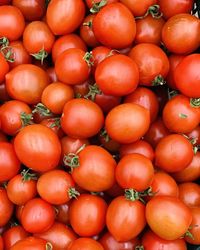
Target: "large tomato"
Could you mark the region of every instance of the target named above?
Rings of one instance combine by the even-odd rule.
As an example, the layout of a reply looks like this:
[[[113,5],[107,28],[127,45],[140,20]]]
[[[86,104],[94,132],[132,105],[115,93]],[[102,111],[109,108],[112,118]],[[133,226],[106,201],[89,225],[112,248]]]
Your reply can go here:
[[[104,250],[103,246],[98,242],[91,238],[80,238],[74,241],[69,245],[68,250],[83,250],[87,249],[88,250]]]
[[[22,250],[20,249],[27,250],[36,250],[34,249],[41,250],[49,250],[53,249],[51,244],[45,240],[38,238],[30,236],[15,243],[10,249],[11,250]]]
[[[9,221],[13,213],[14,207],[13,203],[10,201],[7,195],[7,193],[5,189],[1,187],[0,188],[0,227],[5,226]]]

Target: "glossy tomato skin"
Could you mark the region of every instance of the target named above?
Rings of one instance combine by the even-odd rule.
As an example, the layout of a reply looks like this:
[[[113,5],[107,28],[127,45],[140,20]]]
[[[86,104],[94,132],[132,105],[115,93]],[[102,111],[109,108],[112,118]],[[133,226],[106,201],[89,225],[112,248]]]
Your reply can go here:
[[[9,72],[9,65],[8,63],[2,54],[1,52],[0,55],[0,64],[1,68],[0,77],[0,84],[2,84],[4,82],[6,74]]]
[[[190,237],[185,237],[185,240],[189,243],[195,245],[199,245],[200,243],[200,207],[192,207],[191,209],[190,207],[192,214],[192,218],[191,229],[190,231],[194,238],[195,239],[191,239]]]
[[[14,148],[12,144],[8,142],[0,142],[0,182],[8,181],[16,175],[20,169],[21,163],[18,158],[15,152]]]
[[[15,243],[10,249],[11,250],[22,250],[20,249],[27,250],[33,250],[37,249],[38,250],[42,250],[51,249],[51,244],[49,243],[45,240],[31,236],[30,236]]]
[[[105,127],[108,134],[112,139],[120,143],[125,144],[132,143],[136,141],[142,137],[147,131],[149,127],[150,123],[150,114],[148,110],[136,104],[130,103],[126,103],[117,106],[110,111],[106,117],[105,123]]]
[[[69,101],[65,104],[61,118],[61,126],[64,132],[69,136],[81,139],[85,139],[90,137],[93,136],[99,132],[102,127],[104,122],[104,118],[102,110],[100,109],[98,105],[89,100],[83,99],[84,98],[81,98],[77,99],[73,99]],[[90,121],[90,123],[87,122]],[[81,126],[81,131],[80,129]]]
[[[99,41],[104,45],[108,47],[113,48],[120,49],[125,48],[132,44],[134,40],[136,32],[136,26],[134,18],[131,12],[126,6],[122,4],[117,2],[118,3],[114,3],[107,5],[99,11],[95,17],[93,23],[93,28],[94,34],[98,41]]]
[[[0,190],[0,225],[1,227],[6,225],[9,221],[13,213],[14,207],[13,203],[10,201],[7,195],[7,193],[5,189],[1,187]]]
[[[6,88],[10,97],[14,99],[22,101],[28,104],[37,104],[41,99],[42,92],[44,89],[49,83],[49,81],[48,76],[45,71],[37,66],[29,64],[21,64],[23,65],[19,65],[10,71],[6,76]],[[31,86],[30,84],[31,81]]]
[[[185,242],[184,239],[169,240],[165,240],[161,238],[154,233],[150,230],[148,230],[142,237],[142,245],[145,249],[146,250],[156,250],[161,248],[169,250],[187,250],[187,247]]]
[[[102,231],[105,225],[105,221],[107,206],[106,202],[100,197],[95,195],[87,194],[82,194],[75,200],[73,200],[70,206],[69,214],[70,218],[70,223],[73,229],[79,236],[84,237],[89,237],[97,235]]]
[[[58,138],[56,134],[48,128],[44,126],[39,124],[31,125],[24,128],[19,132],[15,138],[14,143],[14,147],[17,155],[23,164],[31,168],[35,171],[44,172],[53,169],[58,165],[61,153],[61,146]]]
[[[9,41],[13,41],[17,40],[22,36],[25,26],[25,21],[23,16],[20,10],[14,6],[10,6],[6,5],[4,6],[0,6],[0,37],[4,37],[8,38]]]
[[[163,239],[168,240],[175,240],[179,238],[184,235],[184,234],[188,229],[192,221],[192,214],[189,208],[181,201],[177,197],[165,196],[156,196],[149,201],[146,206],[146,216],[147,222],[153,232]]]
[[[199,20],[198,18],[189,14],[178,14],[174,16],[173,16],[169,19],[168,20],[163,27],[162,32],[162,40],[167,49],[171,52],[177,54],[187,54],[191,53],[196,50],[199,46],[200,39],[199,36],[200,25]]]
[[[69,245],[68,250],[85,250],[87,247],[87,250],[104,250],[103,246],[98,242],[91,238],[86,238],[82,237],[84,238],[79,238],[74,241]]]
[[[68,0],[64,0],[56,1],[58,0],[54,0],[49,3],[47,10],[46,16],[47,20],[47,23],[50,28],[55,35],[63,35],[68,34],[73,32],[78,28],[82,21],[85,15],[85,5],[83,1],[81,0],[74,1]]]
[[[114,198],[108,207],[106,217],[106,225],[109,231],[117,241],[128,241],[136,237],[142,231],[146,224],[145,213],[145,207],[141,202],[136,200],[134,201],[127,200],[124,196],[119,196],[115,198]]]
[[[169,61],[167,56],[163,51],[161,48],[154,44],[146,43],[142,43],[133,47],[129,53],[129,57],[133,59],[136,63],[139,68],[139,84],[143,85],[150,86],[154,85],[154,81],[157,76],[162,76],[164,79],[167,75],[169,70]]]
[[[184,182],[186,183],[179,184],[179,199],[185,203],[188,207],[196,207],[196,206],[200,207],[200,188],[199,184],[191,182]]]
[[[180,63],[177,67],[174,74],[175,82],[178,90],[183,94],[189,97],[195,98],[199,98],[200,94],[200,89],[199,70],[198,70],[200,66],[200,55],[198,54],[192,54],[190,55],[185,57]],[[184,77],[183,75],[181,72],[184,72]]]

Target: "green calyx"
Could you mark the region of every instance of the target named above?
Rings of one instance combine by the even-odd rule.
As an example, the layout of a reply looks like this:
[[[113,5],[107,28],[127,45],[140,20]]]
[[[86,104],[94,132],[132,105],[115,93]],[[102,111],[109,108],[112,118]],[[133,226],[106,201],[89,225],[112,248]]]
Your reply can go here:
[[[83,97],[86,99],[91,99],[93,102],[95,99],[97,94],[101,94],[102,93],[97,84],[96,83],[92,85],[87,86],[89,87],[89,92]]]
[[[168,98],[169,100],[178,95],[179,93],[177,90],[173,90],[172,88],[172,90],[168,88]]]
[[[86,52],[83,58],[88,65],[88,67],[92,67],[94,65],[92,52]]]
[[[43,65],[44,59],[48,57],[48,53],[43,49],[42,49],[37,53],[31,54],[35,59],[41,61],[42,66]]]
[[[51,117],[53,115],[51,111],[44,105],[42,103],[38,103],[35,107],[33,111],[32,110],[33,115],[34,113],[38,113],[43,116],[47,117]]]
[[[92,28],[92,21],[87,21],[89,22],[85,22],[84,21],[83,26],[88,26],[86,27]]]
[[[70,199],[75,198],[76,200],[79,195],[80,197],[80,193],[74,188],[69,188],[68,193]]]
[[[137,246],[136,245],[135,250],[145,250],[143,246]]]
[[[163,15],[164,14],[160,12],[160,6],[156,4],[157,5],[153,5],[149,7],[149,8],[145,14],[145,15],[137,17],[135,17],[136,21],[138,19],[142,19],[148,16],[149,15],[151,15],[153,18],[158,19],[162,17]]]
[[[4,37],[1,37],[0,40],[0,46],[4,47],[8,47],[9,43],[9,42],[8,38]]]
[[[32,114],[28,114],[25,112],[21,112],[20,117],[22,125],[22,127],[26,127],[25,126],[33,124],[33,120],[32,122],[33,118],[33,115]]]
[[[109,142],[110,140],[110,138],[105,128],[103,128],[102,130],[101,128],[100,135],[101,136],[104,138],[105,142]]]
[[[24,169],[21,173],[23,183],[24,182],[32,180],[37,180],[37,175],[33,173],[29,173],[30,169]]]
[[[195,108],[199,108],[200,106],[200,98],[191,98],[190,101],[190,105]]]
[[[125,189],[125,197],[127,200],[134,201],[138,200],[145,204],[145,202],[143,198],[144,197],[151,196],[155,196],[153,195],[157,194],[152,192],[152,188],[150,187],[144,191],[140,192],[137,191],[133,189]]]
[[[91,9],[90,7],[90,12],[93,14],[95,14],[99,12],[101,8],[102,8],[107,4],[107,0],[103,0],[97,3],[93,3],[93,5]]]
[[[160,75],[156,76],[154,80],[152,82],[152,86],[157,86],[166,84],[166,82],[162,76],[163,75]]]
[[[53,122],[50,126],[50,128],[52,128],[56,127],[61,128],[61,124],[60,117],[55,117],[57,118],[52,118],[48,119],[53,121]]]

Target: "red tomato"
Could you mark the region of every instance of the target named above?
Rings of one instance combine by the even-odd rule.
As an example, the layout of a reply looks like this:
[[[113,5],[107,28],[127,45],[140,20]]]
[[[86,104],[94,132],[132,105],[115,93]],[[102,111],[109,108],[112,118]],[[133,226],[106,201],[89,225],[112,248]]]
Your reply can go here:
[[[25,26],[25,21],[23,16],[20,10],[14,6],[10,6],[6,5],[4,6],[0,6],[0,37],[4,37],[8,38],[9,41],[13,41],[17,40],[22,36]]]
[[[4,133],[0,131],[0,142],[7,142],[8,140],[5,134]]]
[[[21,164],[14,150],[14,148],[12,144],[8,142],[0,142],[0,182],[2,182],[10,180],[12,178],[19,172]]]
[[[55,133],[48,128],[44,126],[39,124],[31,125],[24,128],[19,132],[15,138],[14,142],[14,146],[16,153],[18,157],[25,166],[29,167],[35,171],[43,172],[48,171],[54,168],[58,165],[60,159],[61,151],[61,146],[58,138]]]
[[[134,142],[140,139],[147,131],[149,127],[150,123],[150,114],[148,110],[136,104],[130,103],[126,103],[117,106],[110,111],[106,117],[105,124],[106,130],[109,136],[114,140],[123,144],[133,143]]]
[[[0,87],[3,82],[4,82],[6,74],[9,72],[9,65],[8,63],[2,54],[1,52],[0,55],[0,65],[1,69],[0,74]]]
[[[68,250],[83,250],[87,249],[88,250],[104,250],[103,246],[98,242],[90,238],[78,238],[69,245]]]
[[[14,207],[13,203],[10,201],[7,195],[7,193],[5,189],[1,187],[0,188],[0,227],[5,226],[9,221],[10,220],[13,213]]]
[[[69,202],[59,205],[57,205],[55,206],[56,210],[56,219],[57,221],[67,225],[70,224],[69,217],[69,208],[71,204],[72,200],[69,201]]]
[[[198,184],[191,182],[186,182],[179,185],[179,199],[185,203],[188,207],[192,207],[199,206],[200,208],[200,186]]]
[[[149,86],[163,84],[163,82],[162,78],[164,78],[167,76],[169,69],[169,61],[167,56],[163,51],[161,48],[156,45],[149,43],[142,43],[133,47],[129,53],[130,58],[132,58],[136,63],[139,69],[139,84]],[[161,78],[161,81],[158,80]]]
[[[200,63],[200,55],[198,54],[192,54],[190,55],[185,57],[180,63],[177,67],[174,74],[175,82],[178,90],[183,94],[189,97],[198,98],[199,98],[200,94],[200,75],[199,71]]]
[[[7,101],[8,101],[12,98],[10,98],[6,89],[5,83],[1,83],[3,84],[0,84],[0,103]]]
[[[0,236],[0,250],[3,250],[4,248],[4,244],[2,236]]]
[[[161,238],[165,240],[174,240],[178,239],[185,234],[189,227],[192,221],[192,214],[189,208],[181,201],[178,198],[170,196],[156,196],[149,201],[146,206],[146,216],[147,222],[149,226],[154,233]]]
[[[130,10],[124,5],[120,3],[114,3],[107,5],[98,12],[93,21],[93,28],[94,34],[98,41],[99,41],[104,45],[108,47],[119,49],[125,48],[132,44],[135,38],[136,32],[136,26],[134,18]]]
[[[189,14],[178,14],[174,16],[173,16],[169,19],[167,21],[164,25],[162,31],[162,40],[167,49],[171,52],[177,54],[188,54],[196,50],[199,46],[200,40],[199,35],[200,27],[200,23],[198,18]]]
[[[70,218],[70,223],[73,229],[79,236],[84,237],[89,237],[94,236],[100,233],[103,229],[105,225],[105,221],[107,206],[106,202],[100,197],[95,195],[87,194],[81,194],[78,198],[77,200],[73,200],[70,206],[69,214]]]
[[[54,117],[56,118],[51,118],[43,119],[40,123],[40,124],[45,126],[49,128],[60,138],[62,138],[64,135],[64,133],[62,129],[61,130],[60,121],[60,117]]]
[[[55,35],[63,35],[68,34],[73,32],[78,28],[82,21],[85,15],[85,6],[83,1],[81,0],[71,1],[73,0],[58,0],[60,1],[55,0],[51,0],[48,6],[46,15],[47,21],[47,23],[50,28]]]
[[[45,87],[49,84],[49,80],[47,75],[45,71],[37,66],[30,64],[21,64],[23,65],[19,65],[10,71],[6,76],[6,88],[10,97],[14,99],[22,101],[28,104],[36,104],[40,101],[42,93]]]
[[[192,222],[190,226],[191,226],[190,232],[193,236],[193,239],[189,237],[185,237],[185,240],[189,243],[195,245],[199,245],[200,243],[200,207],[194,207],[190,209],[192,213]]]
[[[51,83],[59,81],[58,80],[55,72],[55,68],[54,67],[50,67],[46,69],[46,73],[48,74],[49,79]]]
[[[0,0],[0,5],[6,5],[10,4],[11,0]]]
[[[124,190],[116,183],[118,182],[114,183],[114,184],[110,189],[106,190],[106,194],[107,194],[111,197],[123,196],[122,195],[124,194]]]

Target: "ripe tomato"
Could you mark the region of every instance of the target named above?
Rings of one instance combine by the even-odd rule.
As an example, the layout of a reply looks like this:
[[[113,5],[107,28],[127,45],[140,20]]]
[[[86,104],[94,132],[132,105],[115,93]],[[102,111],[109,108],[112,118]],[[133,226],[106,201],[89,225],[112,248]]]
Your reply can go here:
[[[0,0],[0,5],[6,5],[10,4],[11,0]]]
[[[91,250],[104,250],[103,246],[98,242],[91,238],[78,238],[69,245],[68,250],[86,250],[84,249]]]
[[[10,100],[10,98],[7,92],[6,88],[5,83],[1,83],[3,84],[0,84],[0,103],[5,102]]]
[[[136,26],[134,18],[131,12],[126,6],[122,4],[117,2],[118,3],[112,3],[107,5],[98,12],[93,21],[93,28],[94,34],[98,41],[102,44],[108,47],[119,49],[125,48],[132,44],[135,38],[136,32]]]
[[[5,134],[4,133],[0,131],[0,142],[7,142],[8,140]]]
[[[164,25],[162,31],[162,40],[167,49],[171,52],[177,54],[187,54],[191,53],[196,50],[199,46],[200,39],[199,36],[200,25],[199,20],[198,18],[189,14],[178,14],[174,16],[173,16],[169,19],[167,21]]]
[[[2,236],[0,236],[0,249],[3,250],[4,248],[4,244]]]
[[[16,175],[20,169],[21,164],[15,152],[14,148],[12,144],[8,142],[0,142],[0,182],[8,181]]]
[[[1,187],[0,188],[0,227],[5,226],[9,221],[13,213],[14,207],[13,203],[10,201],[7,195],[7,193],[5,189]]]
[[[46,231],[53,225],[55,218],[55,211],[53,207],[48,203],[42,199],[38,198],[34,198],[34,199],[29,200],[24,206],[21,217],[21,223],[24,228],[27,232],[34,233],[41,233]]]
[[[169,61],[167,56],[163,51],[161,48],[154,44],[146,43],[142,43],[133,47],[129,53],[130,58],[132,58],[136,63],[139,69],[139,84],[149,86],[161,84],[162,86],[163,82],[162,78],[164,78],[167,76],[169,69]],[[160,83],[159,78],[161,78],[161,82]]]
[[[102,110],[100,109],[98,105],[89,100],[83,99],[84,98],[80,98],[78,99],[73,99],[69,101],[65,104],[61,118],[61,125],[64,132],[71,137],[79,138],[80,139],[92,137],[98,133],[102,127],[104,122],[104,118]],[[89,123],[87,122],[90,121]],[[80,129],[81,126],[81,131]]]
[[[156,250],[160,249],[175,250],[187,250],[187,247],[185,242],[184,239],[169,240],[165,240],[161,238],[154,233],[150,230],[148,230],[142,237],[142,245],[145,249],[146,250]]]
[[[198,184],[191,182],[184,182],[186,183],[179,184],[179,199],[185,203],[188,207],[191,207],[200,206],[200,186]]]
[[[178,90],[183,94],[189,97],[198,98],[199,98],[200,94],[200,74],[198,68],[199,70],[200,64],[200,55],[198,54],[192,54],[188,56],[187,56],[180,62],[175,71],[174,76],[176,85]],[[184,72],[184,77],[182,73],[182,72]]]
[[[9,72],[9,65],[8,63],[2,54],[1,52],[0,55],[0,65],[1,69],[0,74],[0,87],[3,82],[4,82],[6,74]]]
[[[81,0],[71,1],[73,0],[58,0],[60,1],[55,0],[51,0],[48,6],[46,14],[47,23],[50,28],[55,35],[63,35],[68,34],[73,32],[78,28],[82,21],[85,15],[85,5],[83,1]]]
[[[145,213],[145,207],[140,201],[136,200],[132,201],[127,199],[123,196],[119,196],[113,199],[108,207],[106,217],[106,224],[109,231],[117,241],[127,241],[131,240],[137,236],[144,228],[146,224]]]
[[[192,214],[189,208],[181,201],[178,198],[170,196],[156,196],[149,201],[146,206],[146,219],[149,226],[154,233],[161,238],[167,240],[174,240],[178,239],[185,234],[189,227],[192,221]]]
[[[194,207],[190,208],[192,215],[192,222],[190,226],[191,226],[190,232],[193,236],[193,239],[189,237],[185,237],[185,240],[189,243],[193,244],[194,245],[199,245],[200,243],[200,207]]]
[[[105,221],[107,206],[106,202],[100,197],[95,195],[87,194],[82,194],[75,200],[73,200],[70,206],[69,214],[70,218],[70,223],[73,229],[79,236],[84,237],[89,237],[94,236],[100,233],[104,227],[105,225]]]
[[[25,21],[23,16],[21,12],[17,7],[8,5],[4,5],[6,6],[0,6],[0,37],[4,37],[8,38],[9,41],[13,41],[17,40],[22,36],[25,26]]]
[[[133,143],[134,142],[140,139],[147,131],[149,127],[150,123],[150,114],[148,110],[136,104],[132,103],[126,103],[117,106],[110,111],[106,117],[105,123],[105,127],[108,134],[112,139],[123,144]]]
[[[49,84],[49,80],[47,75],[45,71],[37,66],[36,66],[32,64],[23,64],[16,67],[9,72],[6,76],[6,88],[10,97],[14,99],[22,101],[28,104],[36,104],[40,101],[42,93],[45,87]]]
[[[54,168],[58,165],[60,159],[61,151],[61,146],[58,138],[56,134],[48,128],[44,126],[39,124],[31,125],[24,128],[19,132],[15,138],[14,143],[14,147],[17,155],[20,160],[25,166],[29,167],[35,171],[44,172],[50,170]]]
[[[43,119],[40,123],[40,124],[45,126],[51,129],[58,137],[58,138],[62,138],[64,135],[64,133],[60,126],[60,117],[53,117],[55,118],[51,118]]]
[[[56,221],[60,222],[66,225],[69,225],[70,224],[69,217],[69,208],[71,204],[72,200],[71,200],[68,202],[60,205],[56,205],[55,207],[56,211]]]
[[[50,67],[46,69],[46,72],[48,76],[51,83],[59,81],[58,80],[55,72],[55,68],[54,67]]]
[[[193,145],[199,145],[200,143],[200,126],[197,126],[196,128],[186,135],[191,139],[193,139],[197,142]]]
[[[164,170],[167,172],[171,173],[180,171],[187,167],[191,162],[193,158],[194,154],[192,146],[188,139],[187,140],[184,136],[177,134],[172,134],[167,136],[160,140],[160,141],[156,147],[155,152],[155,165]]]

